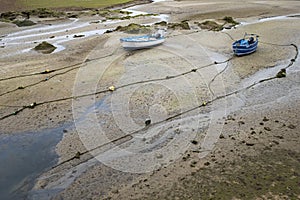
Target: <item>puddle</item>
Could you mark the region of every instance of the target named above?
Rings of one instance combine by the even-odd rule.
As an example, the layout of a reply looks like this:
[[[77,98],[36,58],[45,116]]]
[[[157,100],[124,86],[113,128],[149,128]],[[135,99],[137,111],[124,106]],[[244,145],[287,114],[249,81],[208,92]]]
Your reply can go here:
[[[263,18],[256,20],[244,22],[240,22],[240,25],[236,25],[239,26],[243,26],[255,24],[260,23],[278,20],[288,20],[296,18],[294,16],[300,15],[298,14],[292,14],[294,15],[283,16],[279,16],[269,17]]]
[[[70,126],[64,126],[57,128],[45,130],[38,132],[27,132],[14,135],[1,135],[0,138],[0,192],[2,200],[11,199],[26,199],[28,193],[31,189],[33,187],[34,181],[38,176],[40,174],[47,169],[52,166],[57,162],[58,157],[55,152],[55,147],[63,137],[63,129]]]

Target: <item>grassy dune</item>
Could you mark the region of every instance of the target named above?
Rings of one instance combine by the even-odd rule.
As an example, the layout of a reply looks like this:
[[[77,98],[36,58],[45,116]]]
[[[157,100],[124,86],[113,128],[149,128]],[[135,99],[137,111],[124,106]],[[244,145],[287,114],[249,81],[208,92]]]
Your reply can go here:
[[[112,5],[126,3],[131,1],[133,0],[46,0],[48,1],[42,0],[17,0],[16,4],[23,8],[24,9],[46,8],[65,8],[69,7],[88,8],[93,8],[106,7]]]

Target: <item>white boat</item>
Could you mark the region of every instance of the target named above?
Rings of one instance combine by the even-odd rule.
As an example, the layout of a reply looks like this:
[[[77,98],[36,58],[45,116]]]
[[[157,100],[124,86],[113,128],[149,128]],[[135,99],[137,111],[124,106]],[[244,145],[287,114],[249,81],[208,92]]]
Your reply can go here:
[[[165,36],[164,38],[165,32],[164,30],[158,30],[157,33],[153,34],[138,36],[129,37],[123,38],[120,39],[122,46],[127,50],[135,50],[140,49],[149,48],[162,44],[165,40]]]

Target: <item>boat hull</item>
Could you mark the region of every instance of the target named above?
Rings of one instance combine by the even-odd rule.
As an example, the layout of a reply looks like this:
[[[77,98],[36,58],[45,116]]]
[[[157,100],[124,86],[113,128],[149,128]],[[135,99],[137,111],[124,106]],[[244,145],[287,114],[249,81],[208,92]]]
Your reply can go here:
[[[237,40],[239,41],[234,42],[232,46],[234,54],[238,56],[241,56],[250,54],[256,51],[257,49],[258,44],[258,40],[257,39],[254,43],[250,44],[246,43],[247,44],[243,44],[241,43],[245,40],[243,39],[241,40]]]
[[[127,50],[133,50],[140,49],[149,48],[162,44],[165,40],[164,36],[164,32],[161,31],[151,35],[133,36],[134,37],[121,38],[120,41],[124,49],[125,48]]]
[[[151,48],[161,44],[166,40],[162,38],[163,39],[159,39],[151,41],[121,41],[121,43],[124,49],[129,50],[134,50],[147,48]]]

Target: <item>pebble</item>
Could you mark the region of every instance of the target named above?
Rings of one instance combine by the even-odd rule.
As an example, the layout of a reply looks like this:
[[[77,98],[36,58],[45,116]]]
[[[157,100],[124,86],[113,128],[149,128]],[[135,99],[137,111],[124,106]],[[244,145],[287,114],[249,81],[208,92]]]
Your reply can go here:
[[[295,125],[291,124],[287,126],[289,127],[287,128],[294,129],[297,127]]]
[[[269,119],[265,117],[263,119],[264,122],[269,121]]]
[[[277,145],[279,145],[279,142],[275,140],[272,141],[272,142]]]
[[[265,127],[263,128],[267,131],[271,131],[271,128],[269,127]]]
[[[191,143],[195,145],[199,144],[198,143],[198,141],[194,140],[192,140]]]
[[[246,142],[246,145],[249,146],[254,146],[256,144],[252,143]]]
[[[159,154],[155,157],[159,159],[163,158],[163,155],[162,154]]]

